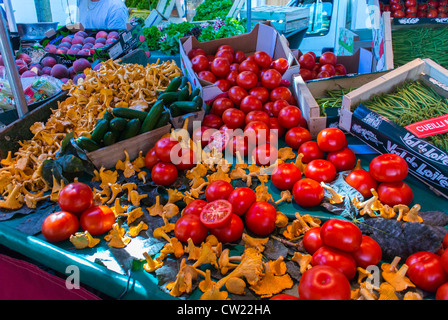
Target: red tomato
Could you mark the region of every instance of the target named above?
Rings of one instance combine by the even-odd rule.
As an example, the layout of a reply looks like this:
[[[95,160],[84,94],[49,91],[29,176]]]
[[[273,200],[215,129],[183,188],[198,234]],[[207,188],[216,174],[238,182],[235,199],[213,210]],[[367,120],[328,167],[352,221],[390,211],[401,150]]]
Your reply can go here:
[[[209,67],[210,63],[208,59],[205,55],[197,55],[191,59],[192,67],[194,72],[198,73],[202,71],[207,70]]]
[[[441,256],[441,262],[443,267],[446,273],[447,272],[448,274],[448,251],[446,250],[444,250],[443,254]],[[448,236],[448,232],[445,236],[445,238],[447,234]]]
[[[319,64],[323,66],[324,65],[329,64],[335,66],[337,63],[337,58],[335,54],[331,52],[326,52],[322,54],[319,59]]]
[[[251,122],[254,121],[260,121],[266,123],[269,127],[270,122],[270,118],[268,114],[266,112],[259,110],[255,110],[247,113],[245,117],[245,121],[246,125]]]
[[[408,205],[412,202],[413,194],[412,190],[409,185],[404,182],[400,181],[401,182],[383,182],[378,185],[377,191],[379,200],[384,204],[391,206],[391,207],[398,204],[403,204]]]
[[[216,80],[214,83],[222,92],[226,92],[230,89],[231,85],[231,84],[228,80],[224,79],[218,79],[220,80]]]
[[[302,68],[300,70],[299,68],[299,73],[302,78],[304,81],[308,81],[314,79],[314,76],[312,71],[308,69]]]
[[[225,44],[220,46],[219,46],[217,50],[217,52],[221,51],[222,50],[228,50],[233,53],[234,53],[234,48],[232,46]]]
[[[232,51],[228,49],[221,49],[223,50],[219,50],[215,55],[215,58],[219,57],[228,60],[229,63],[232,64],[234,59],[233,55],[233,51]]]
[[[347,73],[347,71],[344,65],[340,64],[336,64],[335,69],[335,75],[346,75]]]
[[[278,120],[280,125],[286,129],[290,129],[290,128],[298,126],[302,117],[302,113],[298,107],[289,105],[281,109],[279,113],[278,114]]]
[[[211,112],[212,113],[218,116],[222,116],[223,112],[228,109],[234,107],[234,103],[228,98],[219,98],[215,100],[214,100],[212,105]]]
[[[195,56],[199,55],[203,55],[206,56],[206,52],[204,50],[199,48],[195,48],[195,49],[190,50],[188,54],[188,57],[191,61]]]
[[[105,205],[98,205],[90,208],[85,211],[81,215],[80,220],[80,224],[83,230],[88,231],[92,235],[97,235],[102,234],[112,229],[112,227],[115,222],[115,215],[113,211],[109,207]]]
[[[245,126],[244,131],[244,135],[248,137],[248,143],[254,145],[258,145],[263,144],[269,141],[269,131],[270,133],[269,126],[265,122],[259,121],[252,121]]]
[[[231,221],[233,213],[232,212],[232,205],[226,200],[222,199],[218,199],[210,202],[203,208],[199,217],[203,225],[210,229],[213,228],[220,228],[225,226]]]
[[[336,74],[336,70],[334,65],[330,64],[324,64],[323,66],[322,64],[320,71],[321,69],[321,72],[325,71],[329,73],[330,76],[334,76]]]
[[[314,227],[310,229],[304,234],[302,242],[303,246],[308,253],[312,255],[321,247],[323,246],[323,243],[320,234],[321,227]]]
[[[193,214],[199,216],[202,210],[207,204],[206,200],[196,199],[192,201],[183,209],[182,215],[191,214]]]
[[[299,148],[304,142],[311,141],[311,136],[310,131],[302,127],[294,127],[289,129],[286,133],[284,138],[287,145],[293,149],[298,150]]]
[[[180,171],[184,170],[188,170],[192,168],[196,165],[195,153],[194,153],[193,149],[187,148],[180,148],[178,157],[174,158],[172,162],[176,167]]]
[[[231,73],[232,71],[236,72],[237,75],[239,72],[239,63],[232,63],[230,66]]]
[[[262,68],[268,68],[270,67],[272,62],[272,58],[270,55],[263,51],[258,51],[254,53],[254,59],[257,64]]]
[[[255,87],[251,89],[250,88],[249,94],[254,96],[264,104],[265,103],[269,100],[269,92],[266,88],[262,87]]]
[[[178,176],[178,171],[175,165],[169,162],[158,162],[158,163],[154,165],[151,171],[151,178],[154,183],[158,185],[164,186],[168,186],[174,183],[176,180]]]
[[[316,141],[307,141],[303,143],[299,147],[298,151],[299,155],[301,153],[303,154],[303,158],[300,160],[304,163],[308,163],[316,159],[323,159],[324,157],[324,153],[319,147]]]
[[[338,172],[350,170],[354,168],[356,164],[356,156],[354,152],[349,148],[347,147],[343,147],[342,149],[335,151],[329,152],[327,155],[327,160],[331,162],[335,167]]]
[[[237,85],[247,90],[251,89],[255,87],[258,81],[258,77],[254,72],[250,71],[242,71],[237,75],[236,80]]]
[[[409,267],[405,275],[420,289],[430,292],[436,292],[440,286],[448,281],[448,276],[443,268],[440,257],[434,253],[430,252],[420,251],[411,255],[407,258],[405,263]]]
[[[406,161],[400,156],[392,153],[383,154],[376,157],[371,161],[369,167],[369,171],[372,177],[376,180],[380,182],[396,182],[401,181],[405,179],[408,173],[408,165]]]
[[[395,10],[393,13],[393,17],[396,18],[400,18],[405,17],[405,15],[404,11],[400,10]]]
[[[368,171],[364,170],[354,170],[348,174],[345,180],[348,184],[359,192],[360,192],[365,199],[372,197],[372,193],[371,189],[376,189],[378,184],[376,180],[373,179]]]
[[[302,178],[301,172],[296,165],[292,163],[285,162],[278,165],[273,171],[271,177],[271,181],[274,185],[276,187],[280,190],[291,190],[296,182]]]
[[[244,60],[244,61],[240,63],[239,70],[240,73],[244,71],[250,71],[257,75],[258,75],[260,69],[256,62],[254,61],[248,60]]]
[[[252,204],[244,215],[246,227],[257,236],[267,236],[275,230],[275,224],[277,212],[274,206],[267,202],[263,201],[257,201]]]
[[[336,169],[332,163],[326,160],[322,159],[316,159],[309,162],[306,166],[304,172],[305,177],[315,180],[319,182],[325,182],[327,183],[333,181],[336,177],[336,173],[337,175]]]
[[[155,148],[154,147],[150,149],[145,156],[145,167],[150,170],[151,170],[154,165],[158,162],[160,161],[155,152]]]
[[[343,273],[332,267],[324,265],[319,265],[309,269],[303,273],[299,283],[298,290],[299,296],[301,300],[350,300],[351,294],[351,288],[348,280]]]
[[[230,71],[230,64],[228,60],[227,59],[218,57],[214,59],[210,65],[210,70],[219,78],[223,78],[227,76]]]
[[[162,138],[157,141],[154,147],[156,156],[162,161],[167,162],[171,162],[171,151],[174,149],[178,148],[179,144],[179,142],[169,137],[164,137],[166,138]]]
[[[329,72],[324,70],[325,71],[321,71],[317,74],[316,78],[318,79],[327,78],[331,77],[331,76]]]
[[[210,229],[211,233],[222,243],[229,243],[234,242],[240,239],[243,233],[244,229],[244,225],[242,219],[236,214],[232,213],[230,222],[223,226],[224,227],[214,228]]]
[[[298,61],[301,69],[303,68],[306,69],[310,70],[314,67],[315,63],[315,58],[310,53],[306,53],[301,56],[300,56]]]
[[[233,212],[238,215],[243,215],[256,200],[256,196],[255,192],[251,189],[247,187],[241,187],[233,190],[230,194],[227,200],[232,204]]]
[[[325,245],[331,247],[347,252],[351,252],[359,249],[363,240],[361,230],[352,222],[340,219],[335,218],[326,221],[321,227],[321,238],[324,244]]]
[[[261,82],[264,87],[271,90],[277,87],[279,87],[282,79],[282,76],[277,70],[273,69],[267,69],[263,74],[261,78]]]
[[[237,81],[236,80],[239,73],[236,71],[231,70],[228,75],[227,75],[225,79],[229,82],[231,86],[233,86],[237,85]]]
[[[244,112],[239,109],[235,108],[230,108],[226,110],[225,110],[223,114],[222,115],[222,119],[225,124],[230,128],[232,129],[241,128],[244,126],[245,122],[245,118],[246,116]]]
[[[93,193],[91,189],[87,184],[80,182],[74,182],[69,184],[60,190],[58,199],[58,203],[62,211],[67,211],[73,213],[78,216],[85,210],[89,208],[93,203]]]
[[[194,133],[193,131],[192,140],[195,142],[199,141],[201,142],[201,146],[204,147],[209,143],[210,138],[213,133],[217,131],[217,129],[211,128],[205,126],[201,126],[200,128],[195,129]]]
[[[288,61],[284,58],[280,58],[275,60],[274,59],[272,66],[275,69],[283,75],[287,70],[289,68]]]
[[[290,105],[289,104],[286,100],[278,100],[274,102],[272,103],[274,104],[270,105],[270,111],[274,117],[278,117],[279,114],[282,109]]]
[[[261,101],[256,98],[256,97],[252,95],[248,95],[242,99],[240,105],[240,110],[247,114],[251,111],[258,110],[262,110],[263,107]]]
[[[212,72],[207,70],[203,70],[198,73],[198,77],[199,79],[213,83],[216,82],[216,77]]]
[[[229,94],[228,92],[229,97],[235,105],[239,106],[244,97],[245,97],[248,95],[247,91],[243,88],[239,86],[234,86],[229,89]]]
[[[239,50],[240,51],[235,51],[234,56],[234,61],[239,64],[245,60],[246,60],[246,56],[245,56],[244,52]]]
[[[255,161],[258,166],[268,166],[274,164],[275,162],[278,158],[278,151],[276,147],[272,144],[270,143],[264,143],[266,144],[261,144],[254,148],[252,152],[252,158],[256,160]]]
[[[354,258],[356,262],[357,266],[365,269],[369,266],[377,265],[381,261],[382,255],[382,250],[379,244],[372,238],[366,235],[362,235],[362,241],[360,246],[357,250],[350,252]]]
[[[296,182],[292,190],[293,198],[296,203],[303,207],[310,207],[319,205],[323,199],[325,194],[324,189],[320,184],[320,183],[314,180],[307,178],[303,178]]]
[[[221,117],[215,114],[208,114],[204,116],[202,123],[202,125],[210,128],[217,129],[218,129],[224,124]]]
[[[276,88],[275,88],[271,91],[270,95],[270,99],[273,103],[274,102],[278,100],[283,100],[288,101],[292,98],[292,94],[288,87],[281,86]]]
[[[277,132],[277,136],[279,137],[283,137],[285,134],[285,128],[282,127],[279,123],[277,118],[275,117],[270,117],[269,120],[269,126],[270,132]]]
[[[325,128],[318,133],[317,140],[318,145],[321,150],[327,152],[340,150],[347,145],[347,141],[344,133],[341,129],[335,128]]]
[[[269,101],[264,104],[263,105],[263,109],[261,109],[270,115],[270,117],[274,117],[274,116],[271,110],[272,110],[273,106],[274,103]]]
[[[192,214],[188,214],[180,217],[175,224],[174,233],[176,238],[183,243],[187,243],[190,237],[195,245],[200,245],[205,239],[208,233],[208,228],[202,224],[199,216]]]
[[[248,140],[249,140],[247,136],[243,135],[236,135],[232,137],[232,142],[229,146],[230,150],[233,155],[236,155],[238,151],[240,155],[242,157],[243,157],[248,155],[250,146]]]
[[[222,199],[226,200],[234,189],[232,185],[228,182],[223,180],[215,180],[208,185],[205,190],[205,196],[207,201],[210,202],[217,200]]]
[[[297,297],[289,294],[278,294],[273,296],[268,300],[301,300]]]
[[[312,266],[323,265],[329,266],[334,268],[341,272],[346,276],[348,280],[352,280],[356,273],[357,269],[356,263],[354,259],[349,252],[344,251],[331,247],[324,245],[317,250],[312,256],[311,264]]]
[[[436,294],[435,296],[436,300],[448,300],[448,282],[442,285],[437,289]]]
[[[65,211],[60,211],[49,214],[44,220],[41,227],[41,231],[44,236],[48,241],[53,242],[58,242],[69,239],[71,235],[78,231],[79,227],[79,221],[76,215],[72,213]]]

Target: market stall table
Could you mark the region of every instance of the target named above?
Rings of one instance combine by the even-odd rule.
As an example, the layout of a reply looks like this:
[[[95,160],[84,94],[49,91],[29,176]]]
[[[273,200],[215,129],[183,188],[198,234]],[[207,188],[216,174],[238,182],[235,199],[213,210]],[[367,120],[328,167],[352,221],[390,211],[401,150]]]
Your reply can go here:
[[[12,219],[0,222],[0,244],[1,244],[53,269],[69,276],[72,269],[67,269],[68,266],[75,266],[79,268],[80,282],[113,298],[135,300],[145,299],[158,300],[178,299],[161,290],[158,286],[158,280],[156,276],[138,268],[131,271],[131,265],[125,266],[119,264],[113,253],[122,249],[109,248],[103,238],[97,247],[78,250],[68,241],[55,244],[49,243],[40,233],[34,236],[21,232],[16,228],[27,219],[33,219],[38,223],[42,223],[38,213],[18,216]],[[420,204],[423,211],[445,211],[445,206],[448,202],[444,199],[435,195],[434,193],[412,176],[408,176],[406,180],[414,191],[414,203]],[[307,209],[302,208],[293,202],[292,204],[284,204],[279,208],[290,218],[294,218],[294,213],[309,214],[324,221],[330,218],[338,217],[319,207]],[[377,154],[369,147],[353,136],[347,136],[351,148],[355,151],[365,168]],[[280,191],[273,187],[269,190],[276,201],[280,197]],[[193,300],[199,298],[201,293],[196,291],[188,298]],[[127,247],[125,252],[132,252],[132,242]],[[135,242],[136,250],[143,251],[139,243]],[[284,142],[280,140],[279,147],[283,146]],[[148,236],[149,242],[152,236]]]

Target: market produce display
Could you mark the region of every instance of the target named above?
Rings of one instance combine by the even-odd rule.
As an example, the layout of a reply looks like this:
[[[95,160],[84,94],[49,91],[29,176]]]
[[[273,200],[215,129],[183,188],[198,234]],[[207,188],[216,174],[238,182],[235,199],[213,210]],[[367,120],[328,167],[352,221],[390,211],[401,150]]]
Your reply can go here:
[[[301,55],[298,60],[300,67],[299,73],[305,81],[316,79],[328,78],[334,76],[347,75],[346,66],[337,63],[337,58],[335,54],[331,52],[327,52],[323,53],[320,57],[316,57],[316,55],[312,52],[308,52]]]
[[[218,18],[225,19],[231,8],[233,4],[233,2],[229,0],[221,0],[217,1],[211,0],[205,0],[196,8],[196,12],[193,21],[197,21],[212,20]]]

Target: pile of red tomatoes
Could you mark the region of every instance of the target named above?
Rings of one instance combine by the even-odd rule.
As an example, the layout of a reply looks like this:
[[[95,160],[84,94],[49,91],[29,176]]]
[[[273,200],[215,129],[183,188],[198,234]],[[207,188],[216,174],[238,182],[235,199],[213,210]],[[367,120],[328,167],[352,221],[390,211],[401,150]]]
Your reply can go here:
[[[437,0],[432,0],[425,2],[418,2],[415,0],[390,0],[388,5],[382,2],[379,3],[381,12],[387,11],[391,12],[391,16],[395,18],[415,18],[413,17],[422,18],[442,18],[447,17],[448,9],[448,0],[435,1]]]
[[[308,80],[327,78],[335,76],[343,75],[347,74],[346,67],[342,64],[337,64],[337,57],[334,53],[330,52],[324,52],[318,59],[313,52],[307,52],[299,57],[300,68],[299,72],[304,81],[310,81]]]
[[[259,236],[266,236],[273,232],[276,226],[276,219],[277,213],[275,207],[271,204],[265,201],[257,201],[255,192],[252,189],[245,187],[234,188],[229,182],[222,180],[216,180],[207,185],[205,192],[205,200],[199,199],[194,200],[187,205],[183,211],[181,216],[176,223],[174,231],[176,238],[185,243],[187,242],[190,237],[194,244],[200,244],[210,234],[216,236],[219,241],[223,243],[229,243],[237,241],[240,239],[246,226],[248,230]]]

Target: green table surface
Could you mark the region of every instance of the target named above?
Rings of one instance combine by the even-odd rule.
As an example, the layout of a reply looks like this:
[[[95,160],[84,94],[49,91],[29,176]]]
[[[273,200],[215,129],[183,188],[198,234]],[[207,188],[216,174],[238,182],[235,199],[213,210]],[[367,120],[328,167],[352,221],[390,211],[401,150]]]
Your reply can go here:
[[[157,277],[143,270],[132,271],[130,277],[118,263],[112,254],[102,236],[100,244],[93,248],[78,250],[68,241],[56,244],[48,243],[40,233],[34,236],[26,235],[15,228],[28,216],[19,216],[19,217],[0,222],[0,244],[20,253],[44,265],[69,276],[71,271],[66,272],[68,266],[75,266],[79,267],[80,282],[104,293],[113,298],[132,300],[148,299],[155,300],[178,299],[162,291],[157,285]],[[421,205],[423,211],[437,210],[444,211],[448,202],[445,198],[439,197],[432,192],[428,187],[412,176],[408,176],[405,181],[413,188],[414,196],[413,204],[417,203]],[[305,209],[294,203],[283,203],[279,209],[293,219],[294,213],[309,214],[319,219],[326,220],[335,216],[319,208]],[[377,155],[374,151],[352,136],[348,136],[349,146],[354,149],[365,168],[371,159]],[[280,199],[280,192],[269,184],[269,189],[275,200]],[[108,261],[107,267],[96,262],[96,258]],[[133,240],[126,249],[132,250]],[[191,299],[198,298],[193,295]]]

